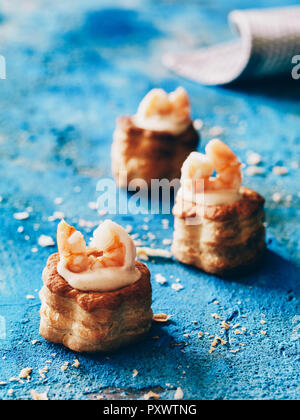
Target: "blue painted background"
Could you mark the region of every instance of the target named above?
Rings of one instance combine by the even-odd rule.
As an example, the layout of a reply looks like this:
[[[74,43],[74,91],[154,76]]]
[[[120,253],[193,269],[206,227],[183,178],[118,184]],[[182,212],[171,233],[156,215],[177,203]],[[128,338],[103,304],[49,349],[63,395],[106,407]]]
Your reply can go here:
[[[119,395],[124,398],[140,398],[147,390],[155,390],[165,399],[173,398],[176,387],[180,386],[186,399],[274,398],[299,399],[299,363],[300,343],[296,333],[299,310],[300,213],[299,180],[300,142],[300,82],[289,79],[259,83],[232,88],[207,88],[179,78],[161,67],[161,57],[164,52],[203,46],[232,38],[227,23],[227,12],[241,6],[238,1],[130,0],[126,1],[66,0],[62,2],[2,0],[0,4],[0,54],[6,57],[8,78],[0,82],[0,380],[8,383],[0,386],[0,399],[30,399],[29,390],[47,391],[50,399],[87,399],[98,393],[110,398]],[[138,102],[149,89],[158,86],[170,90],[183,85],[190,95],[194,117],[204,121],[202,148],[211,137],[209,130],[214,126],[221,126],[224,131],[221,138],[229,144],[245,163],[249,151],[259,152],[263,158],[264,175],[245,177],[244,183],[266,196],[268,251],[261,269],[239,280],[223,280],[170,260],[157,259],[148,263],[152,275],[162,273],[169,282],[163,286],[153,281],[153,310],[173,315],[167,324],[155,324],[144,342],[111,355],[79,355],[80,368],[71,367],[76,355],[60,346],[48,343],[38,335],[39,317],[38,291],[41,286],[41,272],[48,256],[55,248],[42,248],[36,243],[41,233],[55,237],[57,222],[47,220],[55,211],[63,211],[68,221],[78,227],[79,218],[92,221],[98,220],[97,214],[86,203],[97,200],[96,185],[99,178],[110,174],[110,146],[116,116],[135,112]],[[146,223],[143,215],[113,217],[118,223],[134,225],[133,233],[139,233],[144,244],[167,248],[162,243],[163,238],[172,238],[172,216],[150,216]],[[199,340],[198,331],[221,335],[219,322],[210,316],[216,312],[223,318],[247,328],[243,335],[236,335],[231,328],[226,337],[228,344],[209,354],[211,340],[206,334]],[[294,4],[298,1],[247,1],[242,1],[242,8]],[[23,384],[8,381],[26,367],[33,368],[31,381]],[[271,173],[274,165],[283,165],[289,168],[288,175],[280,176]],[[13,213],[29,209],[30,217],[23,221],[14,220]],[[37,371],[52,360],[45,380]],[[283,201],[277,204],[272,201],[273,192],[282,193]],[[145,223],[157,238],[151,241],[143,229]],[[170,285],[179,279],[184,289],[177,292]],[[162,229],[162,218],[170,221],[169,229]],[[54,204],[55,197],[63,197],[62,205]],[[71,363],[63,373],[61,367],[66,360]],[[133,378],[132,369],[137,369],[139,374]],[[228,351],[241,348],[237,355]],[[21,234],[17,230],[19,226],[25,227]],[[88,237],[90,229],[82,229]],[[291,194],[292,202],[284,199]],[[34,299],[25,299],[29,293]]]

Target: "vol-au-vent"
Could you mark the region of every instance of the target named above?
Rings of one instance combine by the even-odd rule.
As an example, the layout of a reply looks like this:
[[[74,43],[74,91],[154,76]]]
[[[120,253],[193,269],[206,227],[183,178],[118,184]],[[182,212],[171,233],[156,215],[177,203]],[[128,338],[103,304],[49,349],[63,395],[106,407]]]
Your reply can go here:
[[[190,152],[198,148],[199,136],[194,127],[190,114],[190,103],[186,91],[181,87],[168,94],[163,89],[153,89],[142,100],[135,115],[131,116],[121,116],[117,120],[111,153],[112,161],[112,171],[117,183],[121,187],[126,187],[129,182],[136,179],[142,179],[151,185],[151,179],[170,179],[179,178],[181,165]]]
[[[136,260],[136,251],[134,243],[126,231],[120,226],[109,220],[105,220],[95,231],[88,247],[86,244],[83,235],[73,227],[62,220],[58,226],[57,233],[58,253],[52,254],[49,258],[43,272],[42,278],[44,284],[40,292],[41,310],[40,334],[49,341],[60,343],[77,352],[110,351],[137,340],[144,336],[150,328],[152,320],[152,295],[150,279],[150,273],[146,265]]]
[[[175,257],[181,262],[197,266],[207,272],[222,275],[229,274],[237,270],[254,264],[260,259],[265,248],[264,205],[264,198],[254,191],[241,185],[242,181],[241,164],[228,146],[218,139],[213,139],[206,146],[206,154],[194,152],[187,158],[182,167],[181,186],[178,192],[173,212],[175,217],[172,250]]]

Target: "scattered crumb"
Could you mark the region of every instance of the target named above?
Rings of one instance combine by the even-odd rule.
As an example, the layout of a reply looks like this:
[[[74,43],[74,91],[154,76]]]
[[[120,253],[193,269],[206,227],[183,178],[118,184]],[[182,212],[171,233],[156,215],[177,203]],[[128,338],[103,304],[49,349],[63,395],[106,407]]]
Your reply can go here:
[[[25,220],[29,218],[29,213],[25,211],[23,212],[18,212],[13,214],[13,217],[17,220]]]
[[[263,326],[266,322],[266,321],[262,319],[260,322]]]
[[[209,130],[209,135],[213,137],[217,137],[223,134],[224,130],[221,128],[223,127],[215,126],[213,127]]]
[[[235,354],[240,351],[240,349],[237,349],[233,350],[229,350],[229,352]]]
[[[238,323],[233,326],[231,327],[235,329],[236,328],[240,326],[240,323]]]
[[[167,281],[167,279],[159,273],[155,275],[155,281],[160,284],[165,284]]]
[[[41,393],[40,394],[38,393],[34,390],[30,390],[30,393],[34,401],[35,400],[48,400],[47,392]]]
[[[215,319],[223,320],[222,319],[217,313],[216,313],[212,313],[211,316]]]
[[[19,226],[17,230],[18,233],[23,233],[24,229],[24,227],[23,226]]]
[[[201,130],[203,126],[203,121],[200,119],[196,119],[193,121],[193,125],[196,130]]]
[[[67,370],[68,366],[69,365],[64,365],[60,367],[62,368],[61,369],[63,372]]]
[[[211,347],[209,350],[209,354],[211,354],[217,349],[215,347]]]
[[[0,386],[8,385],[6,384],[8,383],[4,381],[0,381]]]
[[[250,153],[247,159],[247,164],[250,165],[258,165],[261,161],[262,159],[260,154],[253,152],[251,153]]]
[[[134,378],[135,377],[138,375],[138,371],[135,369],[133,369],[132,377]]]
[[[221,345],[226,345],[227,343],[227,341],[223,339],[222,338],[217,336],[218,337],[216,337],[219,342],[220,340]]]
[[[98,211],[98,215],[101,217],[106,215],[107,214],[107,210],[105,209],[100,210]]]
[[[166,322],[170,319],[171,315],[168,315],[164,313],[160,313],[158,314],[154,314],[153,317],[153,321],[158,322]]]
[[[221,323],[221,327],[225,329],[227,332],[229,330],[230,326],[229,324],[224,321]]]
[[[140,259],[148,260],[149,258],[147,257],[154,257],[171,258],[172,255],[170,251],[162,249],[146,247],[137,247],[136,251],[137,255]]]
[[[28,367],[26,368],[24,368],[20,371],[19,376],[20,379],[28,379],[28,380],[30,379],[30,375],[32,372],[32,368]]]
[[[168,229],[169,225],[169,220],[167,219],[162,219],[163,230],[164,229]]]
[[[162,243],[165,245],[169,245],[173,242],[171,241],[173,240],[167,238],[163,239]]]
[[[198,337],[199,339],[203,337],[203,333],[202,332],[198,332]]]
[[[51,221],[59,220],[63,219],[65,215],[64,214],[63,212],[59,211],[55,211],[52,216],[50,216],[48,217],[48,221],[53,222]]]
[[[80,227],[91,228],[92,228],[99,225],[99,221],[94,221],[94,222],[83,219],[79,219],[79,222],[78,223]]]
[[[21,380],[17,377],[10,377],[9,380],[11,382],[18,382]],[[24,382],[22,381],[21,381],[22,383]]]
[[[30,294],[28,294],[27,296],[26,294],[26,299],[31,300],[31,299],[35,299],[35,296],[34,296]]]
[[[13,395],[14,391],[14,390],[10,388],[8,391],[8,395],[11,396]]]
[[[58,205],[61,204],[62,204],[63,200],[63,198],[61,197],[57,197],[54,199],[54,203]]]
[[[97,210],[98,206],[97,207],[97,202],[89,202],[88,205],[89,208],[93,210]]]
[[[284,175],[288,173],[288,169],[286,167],[282,166],[274,166],[272,170],[274,174],[279,175]]]
[[[237,329],[233,332],[237,335],[239,335],[243,333],[239,330]]]
[[[179,400],[183,398],[183,392],[181,388],[179,387],[178,387],[174,395],[174,399],[177,400]]]
[[[250,176],[259,175],[263,174],[265,172],[264,168],[256,166],[248,166],[246,169],[246,175]]]
[[[34,253],[38,252],[38,248],[36,247],[34,247],[30,250]]]
[[[219,305],[219,303],[216,299],[214,302],[213,300],[213,304],[218,305]]]
[[[31,341],[32,345],[34,345],[38,342],[40,341],[36,339]]]
[[[80,363],[78,359],[74,359],[74,362],[72,366],[76,368],[78,368],[80,365]]]
[[[173,283],[171,286],[173,290],[174,289],[175,291],[179,291],[183,289],[184,288],[181,284],[177,283]]]
[[[45,373],[49,372],[48,371],[48,367],[47,366],[42,369],[39,369],[39,373],[42,379],[45,379],[46,378]]]
[[[160,395],[156,393],[152,392],[154,391],[149,391],[148,393],[144,394],[143,398],[146,400],[153,399],[159,399],[160,397]]]
[[[191,323],[198,324],[198,321],[196,320],[194,320],[190,322],[193,322]]]
[[[42,247],[50,247],[55,245],[55,243],[53,239],[49,236],[45,235],[41,235],[38,239],[38,244]]]
[[[264,335],[266,335],[267,334],[265,330],[261,330],[261,334]]]
[[[272,199],[273,201],[278,203],[279,202],[282,200],[282,196],[279,192],[275,192],[272,196]]]

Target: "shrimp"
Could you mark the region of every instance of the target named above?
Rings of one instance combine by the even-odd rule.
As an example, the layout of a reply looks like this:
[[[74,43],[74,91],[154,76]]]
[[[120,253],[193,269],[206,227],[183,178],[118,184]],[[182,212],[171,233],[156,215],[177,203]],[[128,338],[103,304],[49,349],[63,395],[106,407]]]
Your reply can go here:
[[[184,121],[190,118],[190,105],[188,96],[185,90],[181,86],[174,91],[168,94],[162,89],[154,89],[149,92],[144,98],[141,102],[138,109],[137,114],[138,115],[145,118],[152,117],[157,115],[161,116],[165,116],[173,114],[179,119]]]
[[[89,267],[88,255],[86,245],[83,235],[73,227],[69,225],[63,220],[59,224],[57,230],[57,243],[59,255],[63,258],[66,264],[67,269],[71,271],[76,273],[84,271]]]
[[[103,254],[98,261],[102,267],[106,267],[123,266],[125,262],[125,245],[121,241],[120,236],[116,230],[116,226],[120,227],[119,226],[110,221],[106,220],[94,231],[93,237],[90,243],[90,246],[101,250]]]
[[[203,180],[204,184],[204,188],[206,188],[209,182],[209,178],[213,173],[214,169],[212,163],[205,154],[203,154],[196,152],[192,152],[183,164],[181,172],[182,172],[182,180],[184,179],[186,187],[191,190],[192,189],[196,192],[203,192],[203,184],[196,182],[199,180]]]
[[[227,145],[218,139],[212,139],[207,145],[205,149],[206,153],[205,155],[197,152],[192,152],[182,166],[182,180],[185,180],[188,189],[194,188],[196,192],[200,192],[196,185],[196,181],[200,179],[204,181],[204,191],[233,190],[239,190],[242,180],[241,165],[236,156]],[[216,177],[212,177],[214,169],[217,173]]]
[[[57,241],[59,254],[65,262],[66,268],[73,272],[78,273],[88,270],[94,270],[98,268],[115,267],[123,267],[130,268],[134,265],[135,257],[135,247],[132,240],[123,228],[109,220],[104,221],[95,231],[88,247],[86,245],[83,235],[73,227],[69,225],[63,220],[59,223],[57,231]]]

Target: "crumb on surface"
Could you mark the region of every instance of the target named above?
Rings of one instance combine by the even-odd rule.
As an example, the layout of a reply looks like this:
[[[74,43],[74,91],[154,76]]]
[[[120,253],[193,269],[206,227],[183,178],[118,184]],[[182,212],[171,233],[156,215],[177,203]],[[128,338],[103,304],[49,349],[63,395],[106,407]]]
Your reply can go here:
[[[272,170],[274,174],[279,175],[284,175],[288,173],[288,168],[287,168],[283,166],[274,166]]]
[[[230,327],[229,323],[227,323],[224,321],[222,321],[221,326],[223,328],[227,331],[228,331]]]
[[[48,400],[47,392],[42,393],[38,393],[34,390],[32,390],[34,389],[30,390],[30,394],[31,394],[33,400]]]
[[[78,368],[80,365],[80,363],[78,359],[74,359],[74,363],[72,365],[73,367]]]
[[[143,397],[145,400],[154,399],[159,399],[160,397],[160,395],[156,393],[152,392],[154,391],[149,391],[149,392],[143,395]]]
[[[30,379],[30,376],[32,372],[32,368],[28,367],[26,367],[21,370],[19,374],[19,378],[24,379]]]
[[[41,235],[38,239],[38,244],[42,247],[51,247],[55,245],[55,243],[52,237],[45,235]]]
[[[137,255],[140,259],[146,260],[150,259],[147,257],[154,257],[171,258],[172,256],[171,252],[167,250],[163,249],[146,247],[137,247],[136,251]]]
[[[175,400],[179,400],[183,398],[183,392],[181,388],[179,387],[178,387],[175,392],[174,397]]]
[[[164,313],[157,313],[159,314],[154,314],[153,317],[153,321],[158,322],[166,322],[170,319],[172,315],[168,315]]]
[[[167,280],[162,274],[159,273],[155,275],[155,281],[160,284],[164,284],[168,281]]]
[[[13,217],[17,220],[25,220],[29,218],[29,213],[26,211],[22,212],[17,212],[13,214]]]
[[[172,289],[176,291],[179,291],[183,289],[184,288],[181,284],[177,283],[173,283],[171,286]]]

